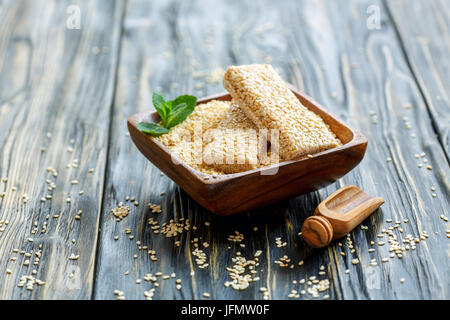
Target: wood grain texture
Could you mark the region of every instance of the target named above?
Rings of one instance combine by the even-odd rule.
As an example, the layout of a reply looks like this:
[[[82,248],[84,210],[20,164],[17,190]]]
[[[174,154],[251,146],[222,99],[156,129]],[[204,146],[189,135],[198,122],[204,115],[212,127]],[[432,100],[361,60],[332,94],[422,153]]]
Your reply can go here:
[[[450,61],[448,57],[450,53],[450,4],[447,0],[417,1],[394,0],[396,1],[386,1],[386,5],[394,21],[408,62],[424,98],[439,140],[446,150],[448,160],[450,153]]]
[[[247,1],[209,2],[207,6],[201,1],[150,3],[130,0],[125,21],[121,60],[114,112],[112,136],[97,274],[95,298],[114,298],[113,289],[123,290],[126,298],[143,299],[145,291],[153,287],[151,282],[135,283],[147,273],[176,273],[176,278],[182,279],[182,290],[176,290],[174,280],[159,280],[160,285],[155,291],[153,299],[203,298],[202,293],[208,291],[213,299],[247,299],[262,298],[259,287],[268,287],[272,299],[287,299],[291,289],[301,290],[306,287],[291,281],[317,275],[322,264],[326,275],[318,277],[332,282],[331,290],[320,294],[340,299],[400,299],[449,298],[448,253],[447,225],[438,217],[448,209],[448,164],[442,148],[436,140],[425,103],[401,49],[393,24],[381,2],[310,1]],[[125,120],[131,114],[151,109],[151,91],[158,91],[171,98],[186,93],[202,96],[223,91],[220,82],[208,83],[205,78],[194,76],[203,72],[207,75],[217,67],[224,69],[230,64],[265,63],[273,64],[285,79],[295,84],[331,111],[361,130],[369,139],[368,154],[360,166],[334,186],[264,208],[232,217],[214,217],[200,207],[140,155],[126,135]],[[313,250],[300,241],[297,235],[305,218],[312,214],[319,201],[341,186],[354,183],[373,196],[385,197],[387,204],[363,223],[368,230],[355,229],[351,234],[352,245],[343,240],[341,248],[336,241],[326,248]],[[376,252],[369,252],[370,242],[379,240],[376,235],[389,226],[387,219],[410,221],[402,226],[404,233],[417,235],[426,230],[430,236],[402,258],[389,259],[389,263],[382,263],[380,258],[389,257],[388,246],[375,246]],[[261,280],[242,292],[222,286],[228,278],[225,267],[231,265],[231,259],[238,250],[244,257],[251,257],[256,250],[263,250],[258,270]],[[161,222],[188,217],[197,229],[177,237],[182,246],[174,247],[174,240],[153,234],[145,221],[151,217]],[[122,222],[116,223],[109,211],[127,196],[135,196],[140,202]],[[194,238],[209,242],[209,248],[204,248],[209,264],[207,269],[199,269],[192,254]],[[366,27],[367,7],[374,4],[381,10],[381,30],[371,30]],[[136,239],[156,250],[159,261],[151,262],[146,254],[137,250]],[[226,239],[235,229],[243,233],[245,248]],[[274,262],[286,254],[295,265],[294,269],[280,267]],[[162,204],[163,214],[153,214],[144,206],[149,202]],[[128,226],[136,237],[131,242],[123,232]],[[288,245],[279,248],[274,243],[278,236]],[[416,106],[411,109],[403,108],[405,102]],[[404,116],[413,129],[406,129]],[[370,266],[371,259],[376,259],[378,265]],[[113,241],[113,235],[121,235],[118,241]],[[301,267],[296,266],[299,260],[305,260]],[[312,299],[308,293],[301,299]],[[432,165],[433,170],[426,170],[426,165]],[[360,264],[351,264],[357,257]],[[416,159],[424,151],[426,155]]]
[[[120,1],[78,1],[81,12],[81,29],[68,29],[65,22],[69,17],[67,10],[72,1],[33,1],[2,1],[0,8],[0,135],[0,177],[7,178],[7,182],[0,182],[0,192],[6,192],[0,199],[0,220],[9,223],[0,234],[0,299],[87,299],[91,297],[100,208],[103,188],[110,112],[123,6]],[[35,285],[33,291],[18,287],[19,279],[24,276],[33,276],[47,283],[42,286]],[[35,259],[41,245],[42,251],[38,265],[34,265]],[[47,179],[56,186],[53,191],[48,189]],[[74,220],[79,210],[83,211],[81,220]],[[78,260],[69,260],[71,254],[80,256]],[[47,195],[51,195],[52,199],[39,200]],[[14,248],[28,253],[13,252]],[[30,198],[25,205],[23,198]],[[95,170],[88,174],[90,168]]]
[[[307,218],[304,222],[301,229],[302,237],[305,242],[312,247],[317,248],[325,247],[330,243],[333,238],[334,233],[333,231],[333,227],[329,220],[321,216],[314,215]]]
[[[449,299],[450,292],[448,223],[439,218],[449,209],[448,122],[448,75],[446,62],[448,3],[436,0],[411,5],[407,2],[355,1],[237,1],[159,1],[129,0],[126,5],[121,1],[76,1],[81,10],[81,30],[67,30],[66,25],[68,1],[7,1],[0,1],[0,176],[9,178],[0,184],[0,240],[0,298],[35,299],[115,299],[114,289],[122,290],[126,299],[145,299],[144,292],[155,287],[153,299],[204,299],[203,292],[210,293],[212,299],[262,299],[261,287],[267,287],[270,299],[289,299],[291,290],[305,290],[312,285],[297,283],[312,276],[330,280],[330,289],[320,293],[320,298],[343,299]],[[170,98],[188,93],[201,97],[223,91],[220,74],[229,64],[272,63],[286,81],[293,83],[335,114],[361,131],[370,140],[365,158],[357,168],[330,187],[252,211],[229,217],[212,216],[147,161],[133,145],[127,133],[126,120],[131,114],[151,110],[151,95],[154,90]],[[297,234],[305,220],[323,199],[341,186],[354,184],[372,196],[382,196],[387,202],[362,224],[368,229],[355,228],[348,240],[334,241],[327,248],[313,249],[307,246]],[[251,259],[257,250],[261,250],[257,272],[259,279],[242,292],[223,285],[229,279],[226,268],[238,252]],[[399,225],[404,231],[393,231],[401,239],[408,234],[419,235],[427,231],[428,238],[406,252],[402,258],[388,258],[389,262],[383,264],[380,259],[389,257],[387,239],[377,237],[383,230],[404,219]],[[149,217],[160,223],[190,219],[191,229],[172,239],[153,232]],[[48,282],[32,291],[17,286],[22,275],[31,275],[36,268],[35,278]],[[367,29],[368,7],[380,9],[381,29]],[[130,206],[129,215],[117,223],[110,211],[121,202]],[[204,252],[209,267],[200,270],[193,253],[196,242]],[[159,287],[144,279],[145,274],[159,272],[176,277],[166,280],[158,278]],[[290,257],[293,270],[274,263],[284,256]],[[147,203],[160,204],[163,213],[151,213]],[[244,235],[242,242],[228,241],[236,230]],[[39,265],[33,266],[35,254],[41,244],[42,254]],[[33,253],[31,257],[12,252],[13,248]],[[151,260],[147,249],[156,250],[157,261]],[[50,192],[46,180],[55,181],[56,188]],[[371,241],[386,241],[384,246],[370,246]],[[127,196],[137,198],[138,206],[126,201]],[[181,279],[182,289],[177,291],[175,279]],[[80,220],[74,220],[79,209],[84,210]],[[58,175],[45,171],[49,167],[56,168]],[[68,260],[71,254],[80,255],[79,260]],[[315,299],[308,292],[299,299]],[[40,198],[49,194],[53,197],[41,203]],[[48,231],[40,234],[45,221]],[[22,203],[24,194],[29,197],[27,204]],[[102,231],[97,242],[99,223]],[[29,258],[30,266],[22,265]]]

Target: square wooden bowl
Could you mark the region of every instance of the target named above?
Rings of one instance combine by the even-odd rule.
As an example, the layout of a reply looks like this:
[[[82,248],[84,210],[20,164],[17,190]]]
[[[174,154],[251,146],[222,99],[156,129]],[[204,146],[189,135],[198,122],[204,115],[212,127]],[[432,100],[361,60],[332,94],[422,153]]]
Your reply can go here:
[[[278,170],[276,174],[264,174],[275,168],[273,166],[232,174],[222,175],[205,180],[206,174],[200,172],[183,163],[175,164],[172,160],[171,151],[157,140],[143,133],[136,128],[141,121],[159,123],[160,119],[156,112],[148,112],[136,114],[129,117],[127,123],[131,138],[143,155],[169,177],[202,206],[213,213],[220,215],[228,215],[252,209],[322,188],[334,182],[354,168],[363,158],[367,145],[367,139],[363,135],[323,109],[318,103],[291,86],[291,89],[305,107],[321,116],[331,129],[342,142],[342,146],[314,154],[310,157],[303,156],[292,160],[284,161],[278,164]],[[204,103],[214,99],[221,100],[231,100],[231,96],[227,92],[217,95],[199,99],[198,104]]]

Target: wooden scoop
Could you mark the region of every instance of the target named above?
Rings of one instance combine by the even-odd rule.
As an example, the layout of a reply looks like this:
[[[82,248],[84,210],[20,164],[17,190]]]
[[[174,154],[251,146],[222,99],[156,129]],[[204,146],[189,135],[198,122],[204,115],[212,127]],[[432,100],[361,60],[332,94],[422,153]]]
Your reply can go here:
[[[380,197],[373,198],[365,193],[356,186],[345,186],[336,191],[319,204],[314,213],[314,215],[306,219],[301,230],[304,239],[311,247],[323,247],[329,244],[332,239],[337,239],[346,235],[364,220],[373,212],[384,203],[384,199]]]

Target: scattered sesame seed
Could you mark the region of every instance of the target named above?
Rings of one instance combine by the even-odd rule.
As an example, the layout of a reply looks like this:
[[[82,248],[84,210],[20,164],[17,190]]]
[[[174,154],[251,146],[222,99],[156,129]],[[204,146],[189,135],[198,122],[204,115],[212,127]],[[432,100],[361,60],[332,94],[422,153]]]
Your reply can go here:
[[[69,257],[69,260],[78,260],[80,256],[81,255],[76,255],[72,253]]]

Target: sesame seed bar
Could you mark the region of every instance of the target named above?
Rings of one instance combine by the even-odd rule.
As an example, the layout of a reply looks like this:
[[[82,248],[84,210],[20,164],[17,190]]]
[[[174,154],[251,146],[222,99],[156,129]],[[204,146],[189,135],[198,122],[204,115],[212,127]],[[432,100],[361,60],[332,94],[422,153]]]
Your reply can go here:
[[[229,67],[224,76],[223,85],[247,116],[258,128],[275,129],[279,130],[279,153],[282,159],[287,160],[300,156],[315,153],[339,146],[341,143],[320,116],[304,107],[272,67],[267,65],[252,64],[254,65],[233,66]]]
[[[196,142],[195,135],[199,135],[201,139],[209,129],[217,127],[223,117],[232,104],[228,101],[213,100],[207,103],[203,103],[196,106],[194,111],[182,122],[171,129],[169,133],[156,138],[170,150],[179,157],[181,161],[192,167],[194,169],[207,174],[224,174],[212,168],[205,166],[202,162],[202,151],[206,142],[201,140]]]
[[[264,154],[262,152],[263,143],[267,146],[267,142],[260,139],[258,129],[235,103],[232,104],[221,120],[216,129],[211,131],[211,136],[214,137],[210,143],[206,145],[204,152],[204,160],[209,165],[227,174],[250,170],[260,167],[260,162],[259,157]]]
[[[180,160],[195,169],[206,174],[217,175],[240,172],[271,164],[278,160],[271,157],[270,148],[267,149],[267,154],[262,152],[268,143],[264,140],[260,139],[258,129],[235,103],[228,101],[214,100],[197,105],[194,111],[181,123],[171,129],[169,133],[156,138],[177,155]],[[206,162],[204,158],[213,154],[212,162]],[[196,140],[194,135],[198,135],[202,139]]]

